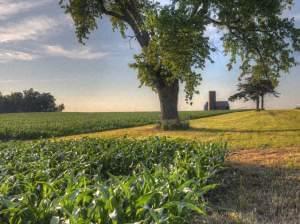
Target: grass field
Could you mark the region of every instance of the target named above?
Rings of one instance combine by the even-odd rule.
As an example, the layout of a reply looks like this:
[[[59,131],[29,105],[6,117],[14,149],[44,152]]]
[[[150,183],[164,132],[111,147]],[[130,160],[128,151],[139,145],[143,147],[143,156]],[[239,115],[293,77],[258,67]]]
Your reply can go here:
[[[64,136],[73,134],[86,133],[137,126],[156,123],[159,119],[159,112],[135,112],[113,113],[107,112],[109,113],[28,113],[6,114],[0,114],[0,140],[21,139],[33,139],[57,136]],[[233,111],[213,111],[209,112],[201,111],[180,112],[180,116],[182,120],[186,120],[210,116],[227,113],[231,113]]]
[[[94,133],[86,135],[72,136],[69,138],[88,137],[118,137],[123,136],[136,137],[159,136],[169,136],[173,138],[179,138],[190,139],[205,142],[228,142],[230,149],[269,148],[283,148],[287,147],[300,146],[300,110],[283,110],[281,111],[264,111],[260,112],[252,111],[248,111],[228,114],[211,117],[192,120],[190,122],[190,129],[182,131],[161,131],[157,129],[152,125],[140,127],[101,132],[102,133]]]
[[[275,111],[247,111],[225,114],[197,112],[186,112],[181,114],[183,119],[194,118],[190,123],[190,129],[177,131],[159,131],[152,123],[158,119],[158,113],[106,113],[84,114],[70,113],[1,115],[1,125],[6,123],[6,131],[10,130],[9,138],[24,138],[42,136],[76,135],[55,138],[50,141],[16,141],[0,143],[0,223],[5,223],[9,219],[17,222],[20,217],[24,220],[35,220],[46,223],[50,220],[56,223],[68,220],[72,223],[84,223],[83,220],[97,221],[94,207],[100,208],[104,211],[102,219],[111,221],[119,209],[126,221],[142,218],[155,219],[155,212],[162,217],[180,217],[176,220],[168,223],[218,224],[298,224],[300,219],[300,110],[279,110]],[[226,169],[218,169],[223,166],[224,148],[221,142],[227,142],[230,152],[226,160]],[[156,206],[165,202],[165,207],[151,210],[136,201],[146,201]],[[109,198],[100,198],[95,205],[94,200],[99,191],[110,189],[104,192]],[[127,186],[137,186],[142,190],[132,192]],[[209,216],[197,215],[193,211],[206,211]],[[152,136],[169,136],[169,138],[147,138]],[[81,132],[100,131],[95,133],[77,134]],[[189,199],[188,203],[178,203],[184,199]],[[209,171],[202,165],[215,168]],[[203,144],[203,142],[217,142],[217,144]],[[195,192],[202,185],[196,195],[187,192]],[[118,203],[113,202],[115,196],[119,199]],[[172,196],[173,202],[165,201]],[[141,180],[148,184],[139,185]],[[193,164],[201,166],[196,170]],[[117,179],[108,173],[118,175]],[[220,184],[216,190],[214,183]],[[145,126],[127,128],[136,125]],[[89,136],[92,139],[81,139]],[[194,208],[190,202],[198,206]],[[5,130],[2,125],[0,130]],[[185,184],[190,184],[188,189]],[[120,128],[116,130],[104,130]]]

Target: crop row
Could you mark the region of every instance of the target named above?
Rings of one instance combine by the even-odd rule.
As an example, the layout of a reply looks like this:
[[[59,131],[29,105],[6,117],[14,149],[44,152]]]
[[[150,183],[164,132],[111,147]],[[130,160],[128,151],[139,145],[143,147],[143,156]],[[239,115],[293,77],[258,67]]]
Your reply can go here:
[[[23,139],[31,139],[46,138],[56,136],[61,136],[107,130],[137,126],[156,123],[159,119],[159,112],[135,112],[129,113],[28,113],[6,114],[0,114],[0,140]],[[227,113],[230,111],[214,111],[204,112],[198,111],[200,112],[181,112],[180,115],[182,120],[186,120],[221,114]]]
[[[206,201],[204,197],[207,192],[215,188],[216,184],[211,182],[213,176],[222,168],[226,152],[226,144],[203,144],[178,140],[169,140],[165,138],[153,138],[141,140],[125,139],[83,139],[79,141],[39,141],[28,143],[13,142],[0,144],[0,223],[72,223],[76,224],[85,223],[113,224],[138,223],[189,223],[194,212],[205,216]]]

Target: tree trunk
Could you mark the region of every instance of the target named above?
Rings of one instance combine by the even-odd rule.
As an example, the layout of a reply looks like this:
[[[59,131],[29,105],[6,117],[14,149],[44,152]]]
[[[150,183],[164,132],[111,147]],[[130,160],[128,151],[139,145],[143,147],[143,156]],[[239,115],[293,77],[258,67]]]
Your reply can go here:
[[[174,82],[168,85],[165,84],[161,84],[161,83],[157,85],[157,91],[159,96],[161,113],[161,128],[166,129],[172,129],[176,128],[180,126],[180,122],[178,112],[178,100],[179,86],[179,82],[180,81],[176,80]]]
[[[261,97],[257,96],[256,101],[256,111],[260,111],[260,98]]]
[[[261,95],[261,110],[265,110],[264,105],[264,95]]]

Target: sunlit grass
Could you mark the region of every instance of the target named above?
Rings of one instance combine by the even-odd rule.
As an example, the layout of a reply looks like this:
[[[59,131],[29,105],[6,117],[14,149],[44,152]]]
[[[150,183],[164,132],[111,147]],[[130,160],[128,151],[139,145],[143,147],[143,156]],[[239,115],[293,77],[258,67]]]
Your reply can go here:
[[[264,111],[260,112],[252,111],[241,112],[193,120],[190,121],[190,129],[181,131],[163,131],[156,129],[154,125],[150,125],[141,127],[122,129],[111,131],[107,131],[99,133],[94,133],[86,135],[72,136],[69,138],[94,137],[117,137],[121,136],[138,137],[138,138],[150,136],[169,136],[173,138],[180,138],[197,140],[202,142],[221,141],[228,142],[230,148],[233,149],[256,148],[282,148],[287,147],[300,146],[300,110],[278,110],[276,111]]]

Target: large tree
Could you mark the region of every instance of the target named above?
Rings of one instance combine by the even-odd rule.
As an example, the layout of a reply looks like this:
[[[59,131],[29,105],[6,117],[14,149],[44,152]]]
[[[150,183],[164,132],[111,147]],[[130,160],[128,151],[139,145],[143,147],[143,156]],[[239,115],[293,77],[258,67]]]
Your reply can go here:
[[[259,59],[264,63],[268,64],[274,73],[278,74],[282,71],[286,71],[295,64],[293,51],[299,49],[300,43],[300,32],[295,27],[293,19],[283,18],[283,12],[293,6],[293,0],[174,0],[166,5],[160,5],[158,1],[150,0],[61,0],[60,3],[67,13],[71,14],[75,24],[77,37],[82,44],[89,34],[97,28],[98,19],[106,15],[110,17],[114,29],[119,29],[123,37],[135,38],[141,47],[141,53],[135,56],[135,63],[131,65],[138,70],[138,77],[142,84],[150,87],[159,94],[162,124],[167,125],[171,123],[179,124],[177,107],[178,101],[179,83],[185,83],[186,102],[191,102],[193,94],[197,92],[196,87],[201,83],[201,72],[204,68],[207,60],[211,61],[210,54],[214,49],[205,33],[208,27],[214,26],[222,31],[225,52],[232,56],[228,65],[229,69],[239,56],[242,63],[241,70],[247,70],[251,64]]]

